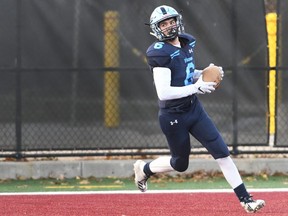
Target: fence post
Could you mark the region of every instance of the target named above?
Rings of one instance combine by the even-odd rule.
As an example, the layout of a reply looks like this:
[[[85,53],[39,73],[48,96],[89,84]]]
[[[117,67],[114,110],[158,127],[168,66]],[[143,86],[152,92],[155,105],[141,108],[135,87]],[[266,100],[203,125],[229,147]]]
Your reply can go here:
[[[119,81],[120,75],[119,77],[119,72],[114,70],[110,70],[105,72],[104,77],[104,123],[106,127],[117,127],[119,124]],[[119,38],[118,34],[119,20],[119,16],[118,12],[114,11],[108,11],[105,13],[104,24],[104,65],[106,68],[110,68],[114,69],[119,67]]]
[[[268,113],[269,125],[269,146],[274,146],[275,141],[276,123],[276,97],[277,97],[276,93],[277,85],[276,80],[276,70],[274,69],[269,71],[268,90],[269,109]],[[268,41],[269,61],[269,67],[276,67],[276,63],[277,43],[277,13],[268,13],[266,16],[267,33],[268,37]]]
[[[21,65],[22,67],[21,48],[21,10],[22,4],[21,6],[21,1],[17,1],[17,27],[16,25],[17,31],[17,49],[16,72],[16,83],[15,92],[16,102],[15,123],[16,143],[16,147],[15,158],[19,160],[23,157],[22,152],[22,94],[21,90],[22,76]]]
[[[239,153],[238,146],[238,92],[238,76],[237,55],[237,51],[232,53],[233,64],[232,71],[233,94],[232,109],[232,134],[233,132],[232,149],[231,154],[236,155],[240,154]],[[233,38],[232,43],[232,47],[235,47],[235,50],[238,50],[237,33],[238,28],[237,21],[237,5],[235,1],[232,1],[231,9],[232,7],[231,13],[232,21],[231,19],[232,31]]]

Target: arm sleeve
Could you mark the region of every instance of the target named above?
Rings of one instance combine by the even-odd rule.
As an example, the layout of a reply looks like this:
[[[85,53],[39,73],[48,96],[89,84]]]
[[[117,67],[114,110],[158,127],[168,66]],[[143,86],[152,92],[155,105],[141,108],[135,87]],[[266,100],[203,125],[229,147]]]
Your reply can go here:
[[[190,95],[195,94],[197,91],[194,84],[185,86],[177,87],[171,86],[171,71],[169,68],[161,67],[154,67],[153,70],[153,77],[158,97],[161,100],[167,100],[176,99],[189,96]]]

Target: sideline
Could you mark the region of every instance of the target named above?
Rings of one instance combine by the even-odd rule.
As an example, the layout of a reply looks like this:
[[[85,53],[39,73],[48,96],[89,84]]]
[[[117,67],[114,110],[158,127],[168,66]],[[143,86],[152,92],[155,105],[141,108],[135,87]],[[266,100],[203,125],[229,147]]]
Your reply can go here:
[[[27,196],[36,195],[87,195],[108,194],[143,194],[143,195],[147,194],[151,194],[172,193],[231,193],[234,191],[230,189],[196,189],[194,190],[151,190],[144,193],[141,192],[137,190],[129,190],[109,191],[77,191],[47,192],[19,192],[0,193],[0,197],[3,196],[23,196],[29,195]],[[288,188],[270,188],[268,189],[250,189],[249,192],[288,192]]]

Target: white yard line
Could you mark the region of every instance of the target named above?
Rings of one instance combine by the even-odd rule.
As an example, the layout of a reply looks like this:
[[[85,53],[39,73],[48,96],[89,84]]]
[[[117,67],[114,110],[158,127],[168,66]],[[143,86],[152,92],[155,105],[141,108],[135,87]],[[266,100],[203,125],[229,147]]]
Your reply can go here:
[[[136,190],[129,190],[109,191],[79,191],[49,192],[22,192],[16,193],[18,192],[12,193],[13,192],[5,193],[0,193],[0,196],[10,196],[17,195],[15,196],[22,195],[91,195],[96,194],[94,195],[101,194],[151,194],[172,193],[231,193],[234,191],[230,189],[198,189],[200,190],[194,189],[196,190],[151,190],[144,193],[141,192]],[[268,189],[249,189],[249,192],[288,192],[288,188],[270,188]]]

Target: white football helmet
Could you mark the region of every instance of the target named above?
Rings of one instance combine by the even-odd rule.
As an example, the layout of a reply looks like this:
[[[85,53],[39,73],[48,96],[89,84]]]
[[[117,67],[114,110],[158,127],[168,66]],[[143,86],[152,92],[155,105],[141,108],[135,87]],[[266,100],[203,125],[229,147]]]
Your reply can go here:
[[[184,28],[182,20],[182,16],[173,8],[169,6],[163,5],[156,8],[155,9],[152,13],[150,19],[150,29],[151,27],[152,31],[150,34],[156,37],[159,41],[163,41],[171,39],[174,39],[179,33],[183,33],[184,32]],[[164,20],[168,19],[170,18],[175,18],[176,23],[176,27],[170,30],[169,35],[163,33],[159,27],[159,23]]]

